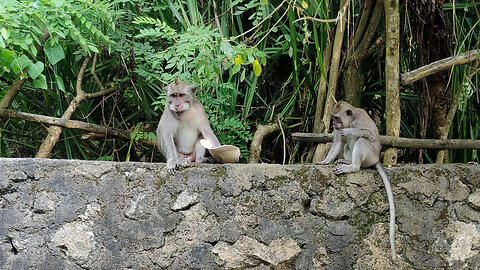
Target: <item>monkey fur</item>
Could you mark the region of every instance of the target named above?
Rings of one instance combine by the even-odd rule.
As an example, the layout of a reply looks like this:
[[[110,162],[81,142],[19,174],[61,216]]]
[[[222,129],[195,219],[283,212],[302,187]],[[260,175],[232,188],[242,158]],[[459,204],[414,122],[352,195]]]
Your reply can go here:
[[[395,244],[395,208],[393,194],[390,181],[379,159],[381,147],[378,129],[376,125],[365,110],[355,107],[344,101],[339,101],[332,110],[333,124],[335,131],[333,144],[325,159],[317,164],[324,165],[328,164],[336,158],[343,148],[344,159],[337,160],[334,172],[336,175],[347,173],[356,172],[363,168],[375,166],[381,177],[385,186],[387,194],[390,210],[390,217],[389,238],[391,247],[392,259],[397,259]]]
[[[192,91],[196,89],[196,86],[191,85],[179,79],[166,87],[167,95],[164,111],[160,119],[156,133],[157,135],[157,144],[161,152],[167,160],[167,172],[173,175],[177,168],[186,166],[192,162],[200,163],[209,160],[205,156],[206,149],[200,143],[200,139],[207,139],[215,147],[220,146],[219,142],[212,130],[202,104],[195,96]]]

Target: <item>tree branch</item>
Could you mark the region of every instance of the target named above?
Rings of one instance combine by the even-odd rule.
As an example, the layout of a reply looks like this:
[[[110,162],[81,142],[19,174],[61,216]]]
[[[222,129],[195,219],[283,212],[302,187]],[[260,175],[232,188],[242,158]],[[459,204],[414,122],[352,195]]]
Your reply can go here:
[[[416,81],[438,72],[451,68],[455,66],[473,62],[479,59],[480,50],[479,49],[473,50],[457,55],[448,58],[442,59],[421,67],[412,71],[406,72],[401,75],[401,83],[405,85]]]
[[[254,136],[253,140],[250,147],[250,155],[248,163],[259,163],[262,147],[262,143],[265,137],[273,133],[280,131],[280,127],[278,123],[273,123],[275,124],[267,125],[263,125],[259,124],[255,133]]]
[[[380,138],[381,144],[387,146],[403,148],[415,148],[422,149],[420,148],[433,149],[480,149],[480,140],[456,139],[422,139],[404,138],[392,136],[385,136],[381,135]],[[308,142],[325,143],[333,141],[333,134],[328,133],[293,133],[292,137],[294,141],[303,142]]]
[[[93,76],[96,83],[99,87],[100,91],[104,91],[105,90],[101,82],[95,72],[96,68],[96,66],[98,58],[98,54],[96,53],[95,52],[91,72],[92,76]]]
[[[18,93],[25,82],[27,80],[24,78],[22,79],[13,81],[11,86],[10,87],[7,91],[5,95],[0,102],[0,109],[7,109],[12,103],[14,99]]]
[[[66,128],[77,129],[83,130],[107,136],[113,136],[128,140],[131,140],[130,132],[122,129],[106,127],[101,125],[87,123],[80,121],[61,118],[40,115],[21,112],[5,109],[0,109],[0,117],[11,118],[33,122],[43,123]],[[155,141],[144,139],[138,141],[149,145],[156,145]]]
[[[213,6],[214,16],[216,24],[220,34],[221,34],[222,38],[224,37],[223,30],[222,30],[218,15],[217,10],[216,0],[213,0],[212,2]]]
[[[113,87],[108,89],[104,89],[100,82],[94,73],[93,73],[96,83],[101,85],[100,91],[93,93],[85,93],[82,88],[82,84],[86,69],[92,57],[87,56],[84,61],[77,76],[76,89],[77,94],[63,114],[61,119],[70,119],[82,102],[88,99],[96,98],[102,96],[106,95],[115,91],[118,87]],[[52,126],[48,128],[48,135],[42,143],[37,153],[36,158],[48,158],[50,155],[54,147],[58,141],[63,130],[61,126]],[[96,67],[96,62],[97,56],[95,53],[94,61],[92,65],[92,71],[94,72]]]

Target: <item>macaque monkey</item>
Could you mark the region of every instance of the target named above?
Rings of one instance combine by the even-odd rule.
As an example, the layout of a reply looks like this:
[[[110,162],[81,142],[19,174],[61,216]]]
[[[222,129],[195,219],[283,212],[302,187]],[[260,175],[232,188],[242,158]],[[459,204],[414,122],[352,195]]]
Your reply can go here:
[[[341,174],[360,171],[360,169],[374,166],[378,171],[382,179],[386,189],[390,210],[390,226],[389,231],[392,259],[396,259],[395,238],[395,208],[392,190],[389,178],[379,160],[381,146],[379,138],[379,133],[376,125],[365,110],[354,107],[346,102],[340,101],[334,107],[332,113],[335,132],[332,146],[325,159],[317,164],[326,165],[335,159],[343,148],[344,158],[336,161],[336,166],[333,172],[338,175]]]
[[[209,159],[204,157],[206,150],[200,143],[200,139],[206,139],[215,147],[220,146],[220,143],[210,127],[206,114],[202,105],[192,92],[196,87],[178,79],[166,87],[167,93],[164,111],[162,115],[156,132],[157,136],[157,144],[160,150],[167,160],[167,170],[169,174],[174,175],[177,167],[184,167],[193,162],[199,163],[208,161]]]

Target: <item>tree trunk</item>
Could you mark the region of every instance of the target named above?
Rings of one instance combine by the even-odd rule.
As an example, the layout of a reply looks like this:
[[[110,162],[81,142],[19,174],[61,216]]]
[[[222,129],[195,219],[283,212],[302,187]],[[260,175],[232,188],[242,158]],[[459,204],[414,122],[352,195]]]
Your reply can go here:
[[[442,10],[444,0],[434,0],[432,1],[416,1],[410,3],[411,16],[410,23],[415,34],[417,45],[415,56],[417,66],[422,67],[444,61],[446,57],[450,56],[449,37],[445,17]],[[452,89],[448,85],[448,80],[449,76],[448,71],[443,71],[430,69],[434,74],[424,78],[420,83],[415,84],[418,98],[420,125],[420,137],[425,139],[428,130],[433,130],[433,138],[441,138],[441,129],[446,123],[450,102],[452,95]],[[447,156],[443,155],[445,159],[441,161],[437,158],[437,162],[442,163],[447,160]],[[419,156],[419,162],[422,163],[422,154],[420,151]],[[459,64],[462,57],[458,56]],[[456,58],[452,59],[456,62]]]
[[[367,0],[365,4],[358,27],[353,38],[353,43],[349,44],[349,48],[347,49],[346,70],[343,79],[345,96],[345,100],[356,107],[361,107],[360,100],[361,92],[363,88],[363,76],[359,71],[363,63],[367,60],[368,56],[372,54],[374,50],[370,49],[373,39],[378,31],[378,27],[383,14],[383,0]]]
[[[337,21],[337,26],[334,41],[329,75],[327,96],[325,103],[325,107],[323,111],[323,116],[322,120],[325,131],[329,130],[330,126],[330,120],[331,116],[330,113],[332,110],[335,103],[335,95],[337,87],[339,75],[339,70],[342,48],[343,41],[345,29],[347,23],[344,15],[341,19],[338,23]],[[325,154],[329,146],[322,143],[315,151],[314,160],[321,159]],[[346,0],[342,0],[340,4],[341,8],[345,6]],[[346,12],[345,10],[340,12]]]
[[[318,133],[325,132],[325,126],[323,120],[325,100],[326,99],[325,94],[327,90],[327,81],[326,76],[328,75],[329,71],[332,53],[333,47],[333,42],[329,42],[324,53],[323,59],[324,65],[324,72],[322,72],[321,78],[318,89],[317,94],[317,100],[315,116],[314,123],[314,132]],[[320,162],[323,158],[325,144],[316,144],[312,160],[313,163]]]
[[[401,114],[400,105],[399,90],[400,86],[399,82],[400,76],[399,54],[400,50],[400,23],[399,0],[385,0],[384,4],[385,8],[386,22],[386,63],[385,68],[386,90],[386,135],[398,137],[400,132]],[[384,164],[396,164],[397,160],[397,148],[389,148],[385,151],[384,160]]]
[[[424,54],[429,56],[428,63],[450,56],[447,27],[445,23],[445,17],[442,10],[443,8],[443,1],[437,1],[429,2],[428,1],[423,4],[425,13],[423,17],[427,27],[424,32],[426,41],[423,48],[419,48],[424,50]],[[426,82],[432,99],[432,125],[434,132],[434,138],[440,138],[442,134],[441,129],[445,124],[447,119],[448,109],[450,104],[450,100],[452,96],[452,88],[448,84],[448,79],[449,75],[447,71],[442,71],[426,78]],[[442,160],[437,159],[437,163],[443,163],[448,161],[448,155],[444,155]]]

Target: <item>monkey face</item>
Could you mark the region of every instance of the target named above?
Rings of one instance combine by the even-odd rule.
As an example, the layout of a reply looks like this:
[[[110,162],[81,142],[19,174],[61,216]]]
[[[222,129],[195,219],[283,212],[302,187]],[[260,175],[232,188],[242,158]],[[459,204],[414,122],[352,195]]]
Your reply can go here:
[[[167,88],[167,99],[168,107],[176,116],[180,116],[186,111],[190,108],[190,103],[193,99],[192,89],[195,89],[196,87],[178,79],[175,82],[170,84]]]
[[[180,115],[182,113],[189,109],[190,105],[190,101],[187,96],[187,94],[183,93],[173,92],[175,93],[171,93],[168,97],[169,107],[171,111],[176,113]]]
[[[336,130],[340,130],[344,128],[348,128],[351,127],[351,124],[353,120],[353,112],[352,110],[353,106],[343,101],[341,101],[337,103],[332,111],[333,123],[333,125]]]
[[[341,118],[337,116],[333,116],[333,125],[334,129],[339,130],[343,129],[343,124]]]

